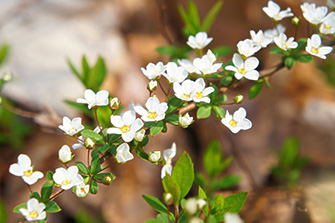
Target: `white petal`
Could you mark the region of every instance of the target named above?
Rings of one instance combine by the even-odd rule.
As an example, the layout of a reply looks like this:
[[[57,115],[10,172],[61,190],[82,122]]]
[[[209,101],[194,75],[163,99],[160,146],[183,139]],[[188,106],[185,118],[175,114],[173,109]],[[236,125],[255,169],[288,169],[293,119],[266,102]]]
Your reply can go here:
[[[242,107],[241,107],[235,112],[234,113],[233,118],[238,122],[242,120],[246,117],[246,110]]]
[[[113,125],[114,126],[120,128],[124,126],[124,122],[122,120],[121,116],[117,116],[119,115],[115,116],[113,114],[110,118],[110,120]]]
[[[238,127],[243,130],[246,130],[251,128],[252,127],[252,123],[251,121],[247,119],[242,119],[244,120],[238,123]]]
[[[147,100],[146,104],[145,104],[147,109],[151,112],[155,112],[156,110],[156,108],[159,104],[160,103],[157,97],[151,97]]]
[[[29,169],[31,166],[31,162],[30,158],[26,155],[24,154],[20,154],[18,157],[18,163],[20,166],[24,171]]]
[[[134,106],[134,110],[140,115],[146,117],[148,114],[147,110],[146,110],[140,105],[138,104]]]
[[[257,68],[259,64],[259,60],[255,57],[251,57],[247,59],[246,58],[245,65],[245,69],[246,71],[250,71],[255,69]]]
[[[123,132],[118,128],[108,128],[107,130],[107,134],[122,134]]]
[[[131,131],[135,131],[136,132],[143,127],[144,124],[138,117],[133,123],[131,126]]]
[[[232,60],[234,65],[238,68],[243,68],[244,66],[244,62],[240,54],[236,53],[233,55],[233,59]]]
[[[23,170],[19,164],[15,163],[13,164],[11,164],[9,170],[10,173],[16,176],[23,176],[23,172],[26,170]]]
[[[245,78],[251,80],[258,80],[259,78],[259,72],[255,70],[251,71],[250,71],[245,74]]]
[[[124,123],[125,124],[128,126],[129,126],[135,121],[136,115],[134,111],[129,110],[125,112],[122,116],[122,120]]]

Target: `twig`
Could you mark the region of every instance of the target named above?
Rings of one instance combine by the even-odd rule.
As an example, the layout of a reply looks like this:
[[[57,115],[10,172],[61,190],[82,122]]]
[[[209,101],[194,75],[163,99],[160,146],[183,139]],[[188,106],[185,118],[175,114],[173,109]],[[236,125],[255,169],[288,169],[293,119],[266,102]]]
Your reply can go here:
[[[184,107],[179,110],[179,114],[182,115],[196,108],[196,104],[193,102]]]
[[[157,0],[157,2],[159,10],[162,26],[162,31],[161,29],[162,35],[165,38],[169,44],[172,44],[173,42],[169,36],[167,31],[166,16],[166,9],[167,7],[164,1],[165,0]]]
[[[282,63],[280,63],[275,66],[271,68],[265,69],[259,72],[260,73],[260,77],[258,78],[262,78],[273,75],[275,73],[285,67],[284,63],[280,62]]]

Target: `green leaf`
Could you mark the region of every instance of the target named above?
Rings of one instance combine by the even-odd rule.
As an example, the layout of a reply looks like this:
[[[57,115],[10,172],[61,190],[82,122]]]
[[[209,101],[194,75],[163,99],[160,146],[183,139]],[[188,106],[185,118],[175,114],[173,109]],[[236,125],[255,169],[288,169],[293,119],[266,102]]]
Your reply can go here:
[[[199,109],[197,111],[197,117],[198,119],[207,118],[210,116],[212,108],[211,106],[206,105],[204,106],[199,107]]]
[[[2,44],[0,50],[0,65],[8,58],[10,46],[7,44]]]
[[[215,104],[220,105],[224,104],[227,100],[227,96],[224,94],[220,95],[220,96],[216,98],[215,103]]]
[[[56,213],[60,211],[61,211],[61,209],[56,202],[52,201],[48,201],[46,204],[46,206],[45,211],[49,213]]]
[[[191,188],[194,180],[194,173],[193,164],[190,157],[189,156],[185,151],[179,158],[176,163],[173,169],[172,173],[172,177],[173,181],[179,185],[181,194],[179,200],[183,199],[187,194]]]
[[[189,17],[184,9],[180,3],[178,6],[178,10],[181,17],[184,23],[187,30],[188,30],[189,34],[194,35],[199,31],[193,26],[192,22],[191,22]]]
[[[33,192],[29,194],[30,199],[31,198],[36,198],[40,203],[42,200],[38,192],[34,191],[31,191]]]
[[[80,104],[73,101],[68,100],[64,100],[65,103],[78,110],[84,114],[90,117],[92,117],[91,111],[83,104]]]
[[[305,49],[307,45],[307,40],[306,38],[302,38],[298,40],[298,47],[293,50],[297,52],[300,51],[301,51]]]
[[[152,207],[157,211],[161,213],[168,213],[167,207],[157,198],[152,196],[146,195],[142,195],[142,196],[151,207]]]
[[[97,194],[99,189],[98,186],[97,182],[95,180],[91,179],[89,186],[90,186],[89,189],[91,194]]]
[[[103,140],[103,136],[93,131],[93,130],[86,129],[82,131],[81,134],[83,136],[86,138],[90,138],[96,140],[94,141],[98,141]]]
[[[225,117],[225,111],[222,107],[218,106],[213,106],[212,109],[213,107],[213,112],[216,117],[221,119]]]
[[[291,57],[284,57],[284,63],[287,69],[290,69],[294,66],[296,61],[295,58]]]
[[[222,57],[228,56],[229,55],[234,52],[234,49],[232,47],[226,46],[219,46],[221,47],[217,47],[212,50],[212,51],[216,56],[217,58]]]
[[[141,148],[137,147],[136,148],[136,153],[138,156],[140,158],[147,161],[149,160],[149,158],[148,154],[144,152]]]
[[[188,217],[186,213],[184,212],[180,217],[178,221],[178,223],[188,223]]]
[[[213,215],[209,215],[208,220],[207,218],[207,223],[217,223],[218,222],[214,216]]]
[[[206,187],[207,180],[204,175],[198,172],[195,174],[195,181],[194,179],[195,184],[203,188],[207,188]]]
[[[0,223],[7,223],[8,221],[8,214],[7,209],[4,202],[0,199]]]
[[[207,196],[204,190],[199,186],[198,193],[198,198],[201,199],[207,200]],[[207,204],[203,207],[203,211],[206,217],[208,217],[209,211],[209,206],[207,201]]]
[[[104,177],[108,176],[111,177],[112,181],[113,180],[116,178],[114,174],[110,173],[99,173],[95,175],[94,178],[95,179],[101,182],[102,182]]]
[[[280,164],[284,166],[282,167],[288,168],[293,166],[298,156],[299,152],[299,143],[296,137],[290,137],[284,142],[280,155]]]
[[[78,167],[79,170],[79,173],[87,175],[89,174],[89,170],[85,164],[79,161],[74,164]]]
[[[171,223],[171,221],[169,219],[168,215],[164,213],[160,214],[157,216],[157,221],[160,223]]]
[[[215,216],[217,218],[219,216],[224,214],[224,204],[225,202],[222,194],[220,194],[216,196],[213,203],[212,207],[210,211],[210,214]]]
[[[298,61],[304,63],[309,63],[313,61],[313,56],[311,55],[304,54],[300,54],[297,58]]]
[[[174,96],[172,97],[167,101],[168,107],[167,112],[166,110],[166,114],[169,114],[175,111],[183,104],[182,100],[181,100],[178,98]]]
[[[107,72],[104,60],[103,58],[99,56],[94,66],[90,71],[90,73],[86,83],[86,88],[91,89],[95,92],[97,92],[100,88],[105,78]]]
[[[72,63],[69,58],[67,58],[67,62],[73,74],[75,74],[80,81],[85,85],[84,81],[82,77],[78,71]]]
[[[27,208],[27,203],[24,203],[17,205],[13,210],[14,213],[22,213],[18,210],[22,208],[28,209]]]
[[[249,93],[249,99],[253,99],[258,96],[258,95],[261,91],[263,87],[264,82],[262,79],[260,80],[250,88]]]
[[[166,174],[166,175],[162,180],[163,187],[165,192],[167,193],[171,193],[173,197],[174,205],[177,206],[179,205],[180,200],[180,188],[178,184],[173,181],[172,177],[168,174]]]
[[[102,169],[102,167],[100,163],[100,158],[98,155],[97,157],[93,157],[92,160],[91,167],[90,171],[92,175],[96,174],[98,172]]]
[[[41,194],[42,202],[46,202],[48,200],[52,193],[53,189],[53,182],[49,181],[46,181],[48,182],[44,183],[41,189]]]
[[[231,213],[238,213],[242,208],[247,198],[247,192],[242,192],[227,196],[224,200],[224,213],[230,212]]]
[[[223,78],[220,83],[221,84],[225,86],[227,86],[233,81],[233,77],[231,76],[227,76]]]
[[[50,171],[48,171],[46,175],[46,179],[49,181],[53,181],[53,173]]]
[[[236,185],[241,181],[241,177],[233,175],[228,175],[230,176],[226,176],[217,181],[217,180],[212,181],[212,185],[211,183],[212,188],[214,191],[219,190],[228,189]]]
[[[222,168],[221,169],[222,157],[221,146],[219,142],[220,141],[215,140],[213,141],[212,141],[206,150],[204,155],[203,158],[204,168],[206,172],[210,178],[213,178],[220,173]]]
[[[200,21],[197,7],[195,3],[192,0],[188,2],[188,8],[189,14],[189,18],[194,27],[199,31],[199,29]]]
[[[281,55],[282,57],[283,53],[282,50],[278,47],[276,45],[274,48],[273,46],[270,50],[270,53],[275,54]]]
[[[87,83],[89,76],[90,71],[90,67],[87,60],[85,56],[82,56],[82,69],[83,73],[82,75],[84,84],[85,83]]]
[[[223,1],[217,1],[216,3],[207,14],[205,18],[202,23],[201,28],[202,31],[208,32],[210,29],[213,23],[223,4]]]
[[[152,136],[156,136],[157,135],[163,130],[164,126],[164,125],[163,121],[159,121],[159,122],[156,123],[156,122],[153,123],[150,128],[150,133]]]
[[[174,114],[175,115],[168,115],[165,119],[166,122],[170,122],[170,123],[175,125],[179,125],[179,116]]]

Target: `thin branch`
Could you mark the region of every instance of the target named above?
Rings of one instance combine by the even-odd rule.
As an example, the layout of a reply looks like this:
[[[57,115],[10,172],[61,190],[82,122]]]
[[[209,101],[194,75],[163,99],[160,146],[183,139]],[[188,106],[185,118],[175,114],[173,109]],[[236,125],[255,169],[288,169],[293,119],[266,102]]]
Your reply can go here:
[[[165,0],[157,0],[157,2],[159,10],[160,17],[162,25],[162,30],[161,28],[162,35],[167,41],[169,44],[173,44],[173,42],[169,36],[167,31],[166,14],[166,9],[167,7],[165,2],[163,1]]]
[[[284,63],[280,62],[282,63],[280,63],[275,66],[271,68],[265,69],[259,72],[260,73],[260,77],[258,78],[262,78],[273,75],[274,74],[278,71],[285,67]]]
[[[179,115],[182,115],[196,108],[196,104],[193,102],[184,107],[179,110]]]

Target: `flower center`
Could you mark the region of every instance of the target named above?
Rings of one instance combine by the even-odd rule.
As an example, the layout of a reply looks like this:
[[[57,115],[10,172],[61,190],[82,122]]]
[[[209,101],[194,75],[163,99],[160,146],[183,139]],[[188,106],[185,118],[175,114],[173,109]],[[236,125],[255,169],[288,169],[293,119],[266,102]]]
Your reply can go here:
[[[130,126],[125,125],[122,127],[121,128],[122,133],[126,133],[130,131]]]
[[[155,112],[149,112],[148,115],[149,120],[150,119],[154,119],[157,118],[158,114]]]
[[[79,190],[83,193],[87,193],[86,192],[84,188],[82,188]]]
[[[284,48],[287,49],[288,49],[288,46],[286,42],[284,44]]]
[[[77,129],[73,127],[71,127],[68,131],[68,133],[70,133],[74,131],[75,132],[77,132]]]
[[[185,98],[190,98],[190,94],[185,94],[185,93],[181,96]]]
[[[312,47],[311,52],[315,54],[318,54],[319,53],[319,49],[318,48]]]
[[[30,177],[32,175],[33,171],[30,169],[28,170],[27,170],[23,172],[23,176],[28,177]]]
[[[243,75],[244,74],[246,74],[246,72],[245,68],[242,68],[238,69],[238,72]]]
[[[330,29],[331,27],[325,24],[324,27],[326,29]]]
[[[67,179],[62,181],[62,185],[67,185],[71,183],[71,180]]]
[[[233,119],[229,122],[229,125],[232,127],[236,127],[237,126],[237,122]]]
[[[36,219],[38,217],[38,213],[35,211],[31,211],[29,214],[29,215],[32,219]]]
[[[199,99],[203,98],[203,96],[202,92],[197,92],[195,96],[198,100]]]

